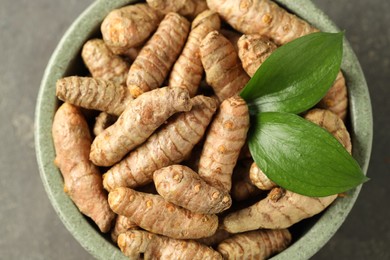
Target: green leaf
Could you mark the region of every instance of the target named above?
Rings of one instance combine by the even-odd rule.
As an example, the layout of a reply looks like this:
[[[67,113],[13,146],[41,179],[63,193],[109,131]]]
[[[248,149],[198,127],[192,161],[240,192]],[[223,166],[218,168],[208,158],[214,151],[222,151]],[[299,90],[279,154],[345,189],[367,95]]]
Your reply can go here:
[[[326,196],[343,192],[348,190],[368,180],[362,172],[359,165],[340,143],[329,133],[320,127],[294,114],[274,112],[261,113],[251,119],[251,128],[249,134],[249,145],[250,151],[255,161],[259,167],[267,176],[270,179],[280,186],[286,189],[303,195],[315,197]]]
[[[300,113],[310,108],[320,101],[332,85],[340,69],[342,57],[342,45],[344,33],[331,33],[317,32],[299,38],[280,47],[272,53],[260,67],[252,78],[241,92],[240,95],[248,104],[251,114],[272,111],[279,112]]]

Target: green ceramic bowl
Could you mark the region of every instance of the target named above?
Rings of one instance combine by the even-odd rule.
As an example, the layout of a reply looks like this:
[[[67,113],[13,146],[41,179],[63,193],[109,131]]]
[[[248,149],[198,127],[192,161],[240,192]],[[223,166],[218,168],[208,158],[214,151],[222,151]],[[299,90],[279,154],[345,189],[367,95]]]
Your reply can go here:
[[[80,53],[83,43],[94,35],[98,35],[101,22],[110,10],[126,5],[136,1],[124,0],[98,0],[82,13],[65,34],[51,57],[43,77],[37,101],[35,125],[36,153],[42,181],[53,206],[66,227],[85,249],[98,259],[127,259],[107,236],[103,236],[89,220],[81,214],[73,203],[63,191],[63,181],[60,173],[53,163],[55,155],[51,132],[53,117],[58,105],[55,93],[55,83],[57,79],[66,76],[79,74],[83,67],[80,57]],[[372,138],[372,118],[371,107],[368,90],[360,65],[349,44],[345,40],[344,47],[344,54],[342,66],[349,89],[351,132],[353,147],[353,155],[359,163],[365,173],[367,169],[371,150]],[[272,259],[306,259],[311,257],[330,239],[346,218],[352,207],[360,191],[360,186],[348,193],[347,197],[336,201],[322,214],[293,226],[292,231],[295,237],[292,245]],[[282,5],[324,31],[333,32],[339,31],[335,25],[310,1],[302,0],[297,1],[283,0],[276,0]]]

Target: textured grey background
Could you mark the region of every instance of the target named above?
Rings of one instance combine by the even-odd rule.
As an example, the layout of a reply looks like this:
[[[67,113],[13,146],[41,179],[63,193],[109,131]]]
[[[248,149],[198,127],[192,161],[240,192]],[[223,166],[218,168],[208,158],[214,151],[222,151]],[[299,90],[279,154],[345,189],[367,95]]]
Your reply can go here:
[[[35,103],[42,74],[51,54],[62,35],[74,19],[93,1],[89,0],[74,0],[62,1],[42,0],[26,1],[0,0],[0,163],[1,167],[0,188],[0,259],[93,259],[72,237],[62,224],[50,204],[40,180],[33,145],[33,123]],[[372,156],[368,174],[372,180],[365,184],[355,206],[344,224],[329,242],[313,259],[390,259],[390,212],[388,199],[390,195],[390,174],[389,103],[386,98],[390,98],[390,2],[386,0],[341,0],[337,1],[315,0],[314,2],[327,13],[346,34],[361,63],[370,89],[374,115],[374,140]]]

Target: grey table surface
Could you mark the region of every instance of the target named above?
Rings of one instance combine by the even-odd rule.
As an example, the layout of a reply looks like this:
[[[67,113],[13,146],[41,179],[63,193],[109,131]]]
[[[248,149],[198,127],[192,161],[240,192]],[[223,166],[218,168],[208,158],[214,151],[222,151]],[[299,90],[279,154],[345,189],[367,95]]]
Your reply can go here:
[[[47,197],[40,179],[35,156],[33,135],[35,102],[43,72],[51,54],[61,37],[71,23],[93,0],[77,0],[60,1],[44,0],[26,1],[0,0],[0,154],[1,175],[0,182],[0,259],[92,259],[64,227],[54,211]],[[341,0],[337,1],[315,0],[314,2],[328,14],[340,28],[346,30],[346,35],[358,57],[366,76],[372,101],[374,118],[374,138],[372,154],[368,174],[371,180],[363,186],[357,202],[345,222],[332,239],[315,255],[312,259],[390,259],[390,205],[388,201],[390,194],[390,137],[389,105],[390,91],[390,2],[386,0]]]

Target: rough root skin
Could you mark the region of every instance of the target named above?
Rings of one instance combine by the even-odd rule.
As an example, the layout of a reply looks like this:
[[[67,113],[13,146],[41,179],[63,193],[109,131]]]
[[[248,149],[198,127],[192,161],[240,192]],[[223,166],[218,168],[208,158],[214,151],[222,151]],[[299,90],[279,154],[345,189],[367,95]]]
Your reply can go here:
[[[247,208],[228,214],[223,220],[223,228],[231,233],[239,233],[252,230],[256,230],[261,228],[272,229],[278,229],[287,228],[303,219],[310,217],[322,211],[336,199],[338,195],[334,195],[320,198],[305,196],[277,187],[272,189],[266,198]]]
[[[231,188],[231,177],[241,149],[245,143],[247,132],[249,128],[249,115],[248,108],[244,100],[238,96],[234,96],[222,102],[221,106],[208,131],[200,159],[198,173],[206,182],[215,187],[221,188],[229,192]]]
[[[238,41],[242,34],[236,31],[225,29],[221,29],[220,31],[224,37],[228,39],[232,44],[236,52],[238,53],[239,49],[238,48]]]
[[[143,144],[137,148],[121,161],[112,167],[104,176],[103,183],[106,190],[110,191],[117,187],[128,187],[135,188],[150,183],[153,178],[153,172],[161,168],[171,165],[179,163],[184,160],[194,147],[202,138],[211,119],[217,108],[217,101],[213,98],[202,96],[197,96],[192,99],[192,110],[188,112],[179,114],[168,121],[167,125],[156,132]]]
[[[160,24],[157,30],[145,45],[131,66],[128,74],[127,85],[133,97],[137,97],[143,93],[159,87],[162,85],[172,66],[181,52],[187,38],[189,32],[190,24],[185,18],[175,13],[168,13]]]
[[[219,244],[216,250],[221,253],[224,259],[235,259],[239,260],[254,259],[260,260],[267,259],[271,256],[282,251],[287,248],[291,241],[291,236],[290,232],[286,229],[279,230],[262,230],[252,231],[235,235],[227,239]]]
[[[166,201],[165,199],[158,195],[143,193],[128,188],[120,187],[109,193],[108,197],[108,201],[111,208],[115,213],[128,217],[137,225],[142,228],[151,232],[179,239],[195,239],[210,236],[215,233],[218,226],[218,217],[215,215],[210,215],[195,213]]]
[[[87,77],[70,76],[70,77],[61,78],[56,83],[56,94],[59,99],[65,102],[88,109],[92,109],[102,111],[114,115],[119,116],[133,99],[126,87],[120,85],[116,85],[109,81]]]
[[[207,5],[206,0],[147,0],[146,2],[153,8],[160,12],[166,14],[170,12],[174,12],[186,17],[192,20],[195,17],[200,13],[206,10],[207,9]]]
[[[290,13],[272,1],[268,0],[238,1],[222,0],[207,0],[208,5],[211,10],[218,12],[222,19],[226,21],[235,29],[245,34],[259,34],[269,38],[274,41],[277,45],[282,45],[300,37],[317,31],[319,30],[309,24],[305,21]],[[348,103],[344,76],[340,74],[334,85],[323,100],[320,102],[319,107],[331,110],[337,114],[344,120],[346,115]]]
[[[220,102],[237,94],[245,85],[250,79],[243,69],[237,53],[234,48],[231,42],[220,33],[217,31],[211,31],[202,41],[200,47],[201,60],[206,74],[206,81],[213,89]]]
[[[126,54],[127,51],[133,47],[137,47],[143,44],[151,34],[155,31],[163,16],[163,15],[147,5],[148,4],[135,4],[116,9],[110,12],[102,22],[101,29],[103,39],[107,46],[116,54]]]
[[[121,55],[130,62],[132,63],[136,58],[140,52],[142,48],[143,47],[135,47],[128,49],[125,53],[121,54]],[[128,72],[126,75],[125,83],[126,85],[127,76]]]
[[[319,109],[312,109],[305,114],[304,118],[320,126],[325,129],[335,137],[345,148],[351,155],[352,152],[352,145],[350,136],[348,131],[344,123],[336,114],[329,110]]]
[[[101,231],[105,233],[109,231],[115,215],[111,210],[107,201],[107,195],[104,190],[102,184],[101,175],[98,168],[89,161],[89,154],[91,142],[91,138],[86,120],[85,119],[78,108],[70,104],[64,103],[57,111],[54,117],[52,132],[56,154],[55,164],[59,168],[64,179],[64,190],[70,197],[82,213],[91,218],[98,226]]]
[[[250,77],[252,77],[263,62],[271,55],[273,51],[277,49],[277,45],[273,42],[267,38],[261,35],[257,34],[252,34],[250,35],[243,35],[238,41],[238,50],[239,48],[238,54],[242,63],[243,68]]]
[[[186,43],[181,54],[175,63],[172,69],[169,80],[169,86],[177,86],[185,88],[189,91],[191,98],[196,94],[203,75],[203,68],[200,57],[199,46],[204,37],[211,31],[219,29],[221,24],[218,14],[209,10],[206,10],[197,16],[192,25],[192,30],[191,30]]]
[[[271,181],[257,165],[254,161],[250,168],[249,175],[251,181],[253,185],[255,185],[258,189],[263,190],[270,190],[278,185]]]
[[[124,60],[120,57],[112,53],[112,51],[107,47],[102,39],[93,39],[86,42],[83,47],[81,54],[84,63],[93,77],[111,81],[115,84],[125,86],[128,72],[130,65]]]
[[[345,121],[347,115],[348,105],[348,96],[346,84],[345,79],[341,71],[340,71],[333,85],[322,99],[317,105],[320,108],[327,109],[333,112],[344,121]]]
[[[206,214],[217,214],[229,208],[232,202],[229,193],[223,190],[215,188],[209,185],[195,172],[186,166],[178,165],[173,165],[161,169],[154,172],[153,179],[157,190],[160,195],[168,201],[182,207],[194,212]]]
[[[122,252],[131,259],[141,259],[141,253],[144,253],[144,258],[149,259],[152,254],[154,254],[155,247],[151,247],[149,246],[151,242],[158,235],[145,231],[128,231],[118,236],[118,245]]]
[[[175,113],[185,111],[191,110],[191,103],[188,91],[182,88],[176,88],[164,87],[143,94],[131,102],[113,125],[109,127],[96,137],[92,144],[91,149],[90,158],[97,166],[110,166],[119,161],[130,151],[143,142],[161,125],[171,116]]]
[[[331,204],[337,197],[337,195],[315,198],[301,195],[275,186],[270,192],[266,198],[249,207],[227,215],[223,220],[223,227],[229,232],[236,233],[263,228],[278,229],[283,228],[287,228],[303,219],[310,217],[319,213]],[[306,114],[305,118],[322,127],[331,133],[350,152],[351,150],[351,142],[347,131],[342,120],[330,111],[318,109],[313,109]],[[257,176],[262,179],[266,178],[265,174],[259,171]]]
[[[198,239],[196,241],[202,244],[209,246],[217,246],[217,245],[231,236],[231,234],[225,230],[220,228],[218,228],[216,232],[212,236]]]
[[[211,248],[191,240],[179,240],[153,234],[146,231],[129,231],[119,236],[118,243],[122,252],[127,256],[132,257],[135,259],[140,259],[140,254],[144,253],[144,259],[176,259],[181,260],[194,259],[198,260],[209,259],[222,260],[222,256]]]
[[[103,233],[111,239],[129,259],[268,259],[289,247],[292,239],[288,228],[295,231],[296,223],[324,211],[337,197],[344,197],[345,193],[324,197],[308,197],[284,189],[271,181],[254,161],[249,150],[246,136],[250,125],[248,107],[239,94],[256,71],[277,48],[300,37],[319,30],[272,0],[145,0],[109,11],[100,26],[102,39],[90,38],[85,42],[79,54],[89,72],[88,76],[64,77],[56,82],[56,95],[60,101],[53,117],[52,134],[56,156],[54,163],[62,174],[65,192],[82,214],[91,219]],[[321,100],[310,110],[303,112],[301,116],[327,130],[351,153],[352,149],[351,139],[345,124],[348,114],[348,89],[341,69],[332,86]]]
[[[124,233],[129,230],[134,230],[138,229],[138,226],[132,221],[128,218],[124,216],[118,215],[116,219],[115,225],[112,231],[111,232],[111,238],[113,242],[117,243],[118,240],[118,236],[123,233]]]
[[[245,34],[260,34],[272,39],[277,45],[282,45],[295,39],[313,32],[319,31],[305,21],[290,13],[272,1],[268,0],[237,1],[223,0],[207,0],[208,5],[211,10],[218,12],[222,19],[224,20],[237,30]]]

